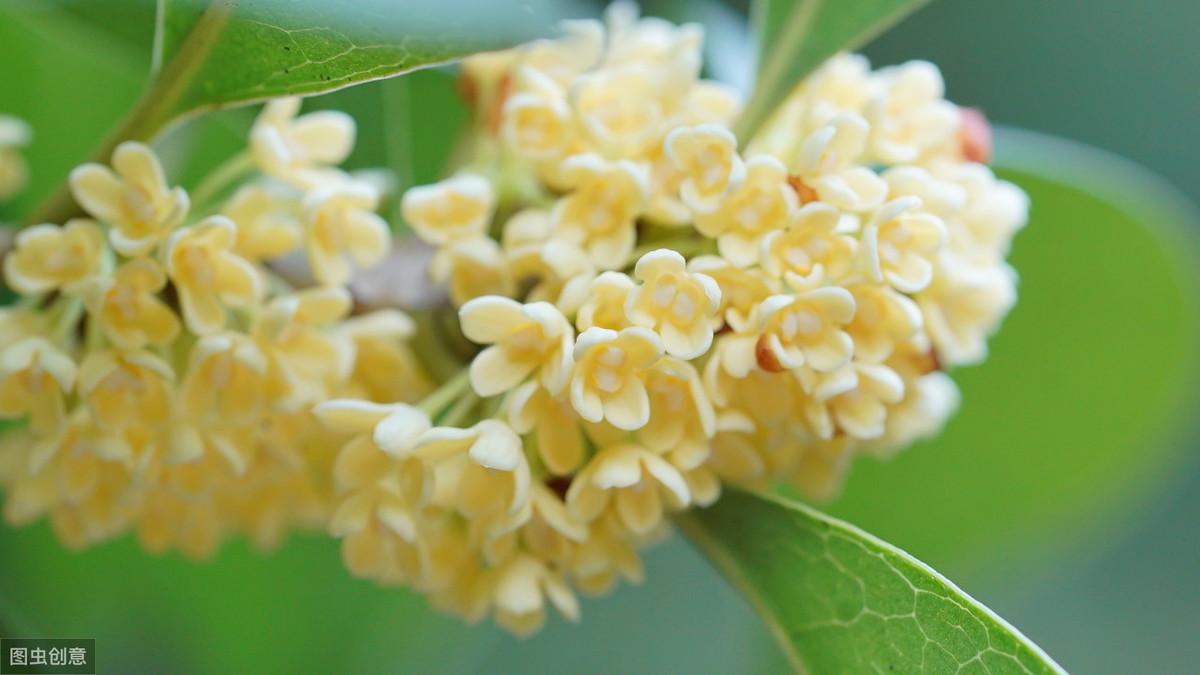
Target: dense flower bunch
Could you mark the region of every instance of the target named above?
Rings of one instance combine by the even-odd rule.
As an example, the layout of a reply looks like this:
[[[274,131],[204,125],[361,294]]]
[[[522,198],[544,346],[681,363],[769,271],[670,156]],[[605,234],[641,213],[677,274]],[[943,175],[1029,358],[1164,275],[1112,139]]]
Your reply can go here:
[[[26,299],[0,317],[0,415],[30,420],[0,453],[9,521],[21,523],[48,513],[64,542],[82,546],[135,526],[148,548],[208,552],[225,533],[240,532],[270,544],[291,524],[327,524],[353,574],[425,592],[437,606],[473,621],[490,615],[511,631],[525,635],[543,624],[547,602],[571,620],[580,614],[575,592],[598,594],[643,575],[638,550],[667,531],[669,513],[715,502],[724,483],[761,487],[786,479],[817,498],[833,494],[855,455],[890,452],[938,430],[957,405],[957,390],[944,370],[983,359],[987,340],[1015,299],[1015,275],[1004,261],[1013,234],[1025,223],[1026,197],[987,170],[987,122],[945,101],[940,73],[923,61],[872,72],[863,57],[839,54],[807,79],[753,139],[734,136],[741,98],[725,86],[700,78],[703,30],[639,17],[620,2],[600,21],[567,22],[563,36],[464,61],[464,94],[476,112],[472,151],[452,178],[408,190],[400,203],[404,222],[434,251],[428,269],[453,306],[428,313],[417,336],[407,316],[393,309],[351,315],[351,271],[380,259],[389,244],[371,185],[332,168],[349,150],[353,126],[334,112],[296,117],[297,101],[269,103],[252,132],[252,154],[261,175],[206,211],[168,183],[145,146],[121,145],[110,168],[87,165],[71,176],[76,199],[95,218],[25,229],[5,263],[6,280]],[[317,285],[296,291],[275,276],[277,260],[303,254]],[[415,363],[410,348],[436,353],[431,379]]]
[[[637,17],[618,4],[606,20],[568,23],[565,37],[466,60],[463,68],[478,120],[477,156],[451,178],[406,192],[402,214],[417,236],[435,247],[432,276],[448,287],[464,336],[482,348],[469,364],[469,402],[455,410],[452,427],[408,405],[379,406],[345,399],[317,406],[329,427],[354,434],[339,459],[335,478],[343,497],[333,524],[350,568],[359,575],[412,585],[449,610],[475,620],[488,612],[513,631],[528,632],[542,623],[544,598],[570,619],[579,613],[570,586],[592,594],[642,574],[635,551],[664,532],[667,512],[713,503],[724,483],[763,486],[788,478],[816,497],[832,494],[854,455],[892,451],[939,429],[957,403],[957,389],[942,370],[983,358],[986,339],[1014,301],[1014,274],[1004,261],[1012,234],[1025,223],[1026,198],[1016,187],[996,180],[985,166],[986,126],[976,115],[945,102],[939,71],[923,61],[871,72],[862,56],[838,55],[807,80],[743,153],[731,129],[741,106],[733,91],[700,78],[701,29]]]
[[[336,447],[312,415],[311,406],[336,395],[395,401],[421,395],[424,383],[405,342],[414,330],[410,319],[394,309],[348,317],[353,302],[345,286],[354,263],[376,262],[390,245],[387,225],[375,212],[377,188],[332,167],[348,154],[354,141],[354,122],[341,113],[319,112],[296,118],[299,100],[279,100],[267,106],[254,127],[250,152],[231,164],[260,172],[224,172],[236,180],[199,187],[195,205],[183,188],[169,186],[156,155],[145,145],[125,142],[113,153],[111,166],[84,164],[70,175],[71,192],[90,217],[24,228],[4,262],[4,281],[22,298],[0,312],[0,417],[28,419],[0,453],[0,476],[7,490],[5,517],[17,525],[47,515],[64,544],[79,548],[134,529],[147,550],[177,548],[192,556],[208,556],[224,536],[238,532],[267,547],[294,526],[324,527],[330,506],[329,477]],[[271,265],[296,254],[306,256],[318,285],[295,291],[277,277]]]

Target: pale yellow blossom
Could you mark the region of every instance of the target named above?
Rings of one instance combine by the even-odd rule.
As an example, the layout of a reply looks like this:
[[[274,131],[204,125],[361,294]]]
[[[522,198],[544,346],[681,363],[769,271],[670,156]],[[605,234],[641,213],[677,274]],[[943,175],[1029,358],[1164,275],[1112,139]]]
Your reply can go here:
[[[117,431],[130,427],[162,427],[170,418],[175,398],[173,390],[175,375],[169,364],[153,354],[144,350],[133,352],[97,351],[88,355],[79,366],[78,394],[87,405],[97,426],[103,430]]]
[[[550,77],[529,66],[522,66],[515,71],[514,82],[517,91],[506,99],[502,112],[501,135],[510,148],[521,156],[540,161],[555,159],[564,156],[574,137],[574,126],[565,92]]]
[[[657,85],[645,68],[634,64],[623,68],[597,70],[578,77],[569,91],[570,103],[581,135],[601,154],[607,157],[630,157],[639,155],[661,139],[660,125],[664,114]]]
[[[470,367],[470,378],[473,389],[482,396],[493,396],[512,389],[532,375],[552,393],[557,394],[565,387],[572,363],[574,331],[569,322],[554,305],[543,302],[524,304],[502,296],[482,296],[468,301],[458,310],[463,335],[477,344],[491,345],[475,356]]]
[[[647,180],[644,170],[625,160],[610,163],[594,153],[570,156],[562,162],[561,171],[564,182],[572,191],[556,204],[551,216],[556,234],[584,249],[599,269],[618,269],[624,266],[634,247],[636,236],[635,219],[643,210],[647,196]]]
[[[342,284],[349,280],[353,272],[351,261],[360,268],[370,267],[381,261],[390,249],[390,233],[386,222],[376,213],[379,197],[375,189],[362,181],[331,184],[308,193],[304,201],[304,223],[306,230],[306,251],[314,277],[323,284]]]
[[[851,270],[854,264],[857,243],[855,239],[837,231],[840,220],[839,211],[819,201],[804,205],[796,214],[794,223],[785,230],[775,230],[762,239],[761,266],[773,276],[785,280],[793,291],[803,291],[837,281]]]
[[[4,258],[4,270],[5,280],[11,288],[21,294],[30,295],[61,289],[67,292],[78,291],[78,284],[90,275],[99,271],[105,247],[103,233],[95,222],[87,219],[72,219],[63,227],[46,224],[26,228],[16,235],[13,248]]]
[[[889,357],[898,346],[913,340],[925,324],[921,310],[911,298],[886,285],[863,282],[859,282],[845,286],[854,297],[856,308],[854,319],[847,325],[846,330],[854,340],[856,360],[880,363]]]
[[[412,187],[402,197],[402,214],[406,223],[410,225],[420,238],[429,243],[440,246],[457,241],[475,239],[484,234],[493,215],[495,207],[495,197],[491,183],[479,175],[464,173],[431,185]]]
[[[573,20],[560,22],[561,37],[533,41],[520,50],[522,62],[542,72],[561,86],[565,86],[579,75],[593,68],[602,57],[605,39],[603,25],[597,20]]]
[[[351,296],[342,287],[318,287],[275,298],[260,311],[251,325],[249,333],[268,358],[269,394],[281,410],[292,410],[330,396],[331,389],[343,382],[351,371],[354,353],[353,345],[322,329],[328,325],[344,319],[351,307]]]
[[[680,188],[683,201],[696,213],[705,213],[713,211],[719,206],[721,197],[733,189],[737,188],[745,178],[745,166],[737,150],[737,140],[729,130],[722,126],[714,124],[705,124],[692,127],[680,127],[669,133],[664,143],[665,152],[674,164],[685,176]]]
[[[691,497],[684,478],[677,469],[661,456],[637,444],[621,444],[606,448],[593,457],[572,481],[566,499],[568,510],[574,518],[586,522],[597,520],[610,508],[625,528],[637,534],[646,534],[662,524],[665,511],[682,509],[690,503]]]
[[[582,331],[594,326],[614,330],[619,330],[631,325],[625,310],[626,300],[636,284],[629,276],[621,272],[607,271],[595,277],[590,286],[588,298],[579,308],[576,318],[576,325]]]
[[[489,559],[501,560],[511,555],[519,546],[546,561],[561,566],[565,566],[579,545],[587,541],[590,527],[571,518],[563,498],[555,491],[540,481],[534,481],[532,495],[532,515],[528,522],[518,530],[495,540],[497,556],[488,555]]]
[[[451,299],[455,305],[460,306],[473,298],[488,295],[509,295],[515,289],[500,246],[491,238],[481,236],[477,238],[454,241],[437,251],[431,263],[430,273],[433,280],[448,287]]]
[[[813,189],[821,200],[839,208],[855,211],[862,211],[876,207],[886,198],[887,186],[881,177],[869,168],[861,165],[870,129],[866,121],[855,115],[839,115],[830,120],[828,124],[812,132],[801,144],[796,165],[798,175],[809,188]]]
[[[939,356],[946,365],[965,365],[979,362],[987,356],[987,339],[998,327],[1000,322],[1016,301],[1015,273],[1005,264],[983,267],[968,265],[949,256],[942,256],[938,262],[932,283],[917,295],[917,303],[924,315],[926,328]]]
[[[223,422],[243,425],[250,424],[261,416],[264,407],[270,404],[267,379],[268,358],[249,336],[231,332],[208,335],[200,338],[193,347],[189,356],[187,372],[181,390],[181,403],[188,416],[196,423],[218,424]]]
[[[549,601],[562,616],[572,621],[578,621],[580,611],[577,599],[564,578],[562,572],[551,567],[543,560],[528,554],[516,554],[494,571],[497,576],[493,598],[494,614],[497,623],[519,637],[527,636],[539,630],[545,621],[545,600]]]
[[[873,75],[878,91],[866,107],[865,115],[870,122],[870,153],[878,160],[889,164],[917,162],[925,154],[945,144],[954,142],[960,123],[960,115],[958,107],[943,99],[944,85],[941,75],[936,66],[925,61],[912,61],[901,65],[883,69]]]
[[[698,357],[709,349],[713,338],[712,321],[720,304],[721,292],[716,282],[709,276],[687,271],[684,257],[672,249],[658,249],[641,256],[635,267],[633,276],[642,282],[629,291],[625,305],[626,313],[632,324],[653,329],[660,335],[665,351],[672,355],[687,359]]]
[[[934,169],[937,176],[962,190],[964,197],[959,209],[943,218],[947,221],[947,246],[959,257],[984,266],[995,265],[1008,255],[1012,238],[1027,222],[1030,205],[1028,196],[1015,185],[997,179],[987,166],[970,163],[954,165],[940,164]]]
[[[830,440],[839,432],[860,439],[879,438],[884,432],[889,405],[897,403],[904,397],[905,383],[896,372],[884,365],[856,361],[828,373],[802,372],[802,380],[807,380],[806,387],[817,405],[807,406],[809,424],[823,440]]]
[[[175,232],[164,247],[163,256],[168,274],[179,297],[184,321],[192,332],[203,335],[221,330],[226,324],[226,305],[244,307],[256,302],[263,294],[263,281],[258,272],[249,262],[232,252],[236,237],[236,225],[225,216],[211,216],[198,224]]]
[[[112,226],[108,236],[114,248],[123,255],[134,256],[146,254],[185,219],[189,206],[188,194],[181,187],[169,188],[158,158],[148,146],[135,142],[125,142],[117,146],[112,157],[112,169],[98,164],[85,164],[71,172],[69,181],[72,192],[79,204],[94,217]]]
[[[180,332],[180,320],[158,295],[166,285],[167,277],[161,265],[150,259],[135,259],[125,263],[110,275],[93,277],[87,283],[84,293],[91,317],[114,345],[122,349],[137,350],[148,344],[162,346],[172,342]]]
[[[560,239],[550,239],[543,241],[510,246],[507,240],[505,244],[505,259],[509,276],[520,287],[528,287],[527,300],[547,302],[555,305],[566,314],[575,313],[589,296],[589,286],[596,275],[596,268],[585,252],[576,245]]]
[[[755,309],[759,303],[771,295],[783,291],[777,279],[773,279],[758,267],[743,268],[722,257],[709,255],[692,258],[688,263],[688,270],[708,276],[716,281],[721,292],[720,304],[713,322],[715,331],[727,326],[736,332],[746,332],[753,329]]]
[[[605,595],[611,591],[619,579],[635,584],[641,584],[645,577],[645,570],[637,550],[641,542],[640,535],[631,535],[627,527],[622,524],[614,512],[598,519],[592,523],[588,539],[575,550],[569,563],[569,568],[576,584],[582,592],[595,596]]]
[[[352,340],[355,350],[355,359],[350,385],[362,388],[362,395],[369,400],[415,402],[432,388],[432,382],[409,344],[416,332],[415,324],[408,315],[398,310],[387,308],[346,319],[336,330],[337,334]]]
[[[552,395],[536,381],[529,381],[515,389],[508,399],[507,408],[509,425],[519,434],[534,437],[534,445],[542,462],[551,474],[562,476],[569,475],[581,464],[586,452],[586,443],[578,414],[565,397]]]
[[[788,182],[787,170],[781,161],[769,155],[756,155],[745,162],[745,179],[743,185],[726,196],[718,209],[712,212],[695,214],[695,227],[706,236],[716,238],[720,254],[736,265],[744,268],[757,262],[762,238],[771,231],[786,228],[792,221],[794,212],[799,206],[799,198]]]
[[[593,326],[580,334],[576,342],[573,355],[576,363],[570,380],[570,397],[573,406],[586,421],[598,422],[604,419],[619,429],[634,430],[645,425],[649,419],[650,407],[644,380],[647,371],[664,353],[663,345],[657,334],[645,328],[631,327],[616,331]]]
[[[297,117],[301,106],[300,97],[274,99],[265,105],[256,120],[250,134],[250,145],[256,165],[266,174],[295,184],[303,189],[310,189],[329,180],[334,171],[328,167],[341,163],[348,157],[354,145],[356,130],[354,120],[344,112],[328,110],[312,112]]]
[[[863,230],[861,244],[862,259],[869,275],[876,282],[887,282],[900,292],[907,293],[917,292],[928,286],[934,277],[934,258],[943,245],[947,229],[940,218],[919,209],[922,203],[918,197],[907,196],[892,200],[880,208]]]
[[[0,417],[10,419],[29,415],[31,429],[37,434],[48,434],[58,429],[65,417],[65,398],[75,387],[77,371],[76,365],[69,356],[43,338],[30,336],[6,346],[0,354]]]
[[[651,414],[648,423],[638,430],[638,439],[649,449],[668,456],[673,465],[683,471],[690,471],[701,465],[709,457],[710,441],[716,431],[716,416],[710,398],[704,389],[699,373],[690,362],[665,356],[650,372],[646,384],[649,397]]]
[[[234,250],[240,257],[253,261],[276,258],[297,249],[302,241],[301,227],[294,205],[267,186],[258,184],[250,184],[239,189],[221,211],[237,225],[237,239]]]
[[[419,438],[412,452],[413,456],[430,465],[444,464],[457,479],[443,489],[449,490],[453,506],[465,517],[487,519],[494,534],[502,534],[526,522],[530,514],[530,493],[531,473],[519,436],[505,423],[492,419],[484,419],[468,429],[436,427],[425,433]],[[435,491],[443,488],[436,484],[428,485],[435,479],[436,473],[425,477],[424,493],[436,496]]]
[[[806,365],[813,370],[828,371],[845,364],[850,358],[853,351],[853,341],[844,330],[845,325],[854,317],[855,307],[853,296],[841,287],[825,287],[794,295],[778,295],[767,298],[760,306],[760,323],[762,334],[759,343],[761,352],[767,352],[779,367],[790,369]]]

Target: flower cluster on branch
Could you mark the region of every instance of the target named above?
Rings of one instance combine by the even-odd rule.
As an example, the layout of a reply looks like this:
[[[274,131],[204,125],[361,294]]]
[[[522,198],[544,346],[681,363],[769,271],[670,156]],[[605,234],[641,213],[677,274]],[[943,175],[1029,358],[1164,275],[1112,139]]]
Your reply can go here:
[[[420,334],[408,316],[393,308],[353,314],[347,284],[356,268],[377,263],[390,245],[375,185],[334,168],[350,151],[354,126],[347,117],[326,111],[297,117],[296,99],[268,103],[250,135],[258,173],[225,199],[198,188],[204,205],[168,184],[151,150],[139,144],[121,145],[109,166],[85,165],[71,175],[71,189],[92,218],[26,229],[5,261],[6,281],[25,298],[0,316],[0,415],[28,419],[0,451],[8,521],[21,524],[47,514],[65,543],[79,547],[135,528],[146,547],[206,555],[228,533],[271,544],[293,525],[324,526],[341,541],[344,564],[355,575],[416,588],[439,607],[473,621],[491,615],[510,631],[524,635],[542,626],[548,604],[571,620],[580,615],[575,593],[599,594],[643,575],[638,551],[667,532],[670,513],[714,503],[725,484],[765,487],[788,480],[816,499],[833,495],[856,455],[889,453],[940,429],[959,401],[947,369],[983,360],[988,339],[1015,300],[1015,275],[1005,261],[1012,235],[1026,222],[1027,197],[986,168],[989,138],[979,115],[948,103],[937,68],[918,61],[873,71],[860,55],[838,54],[805,80],[752,139],[734,136],[742,99],[729,87],[701,78],[702,28],[643,18],[619,2],[599,21],[566,22],[562,36],[463,61],[464,92],[476,116],[465,161],[449,179],[407,190],[399,208],[414,236],[432,247],[431,280],[445,287],[466,349],[454,373],[429,376],[411,352],[423,343],[451,340],[436,314]],[[296,290],[275,273],[277,260],[304,257],[316,284]]]

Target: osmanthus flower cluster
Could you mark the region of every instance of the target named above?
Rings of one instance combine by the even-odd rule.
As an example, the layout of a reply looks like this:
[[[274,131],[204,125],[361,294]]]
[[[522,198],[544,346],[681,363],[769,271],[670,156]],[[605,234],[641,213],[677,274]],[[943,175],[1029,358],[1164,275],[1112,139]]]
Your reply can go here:
[[[398,311],[382,310],[351,317],[352,297],[345,287],[354,265],[376,262],[390,244],[387,223],[373,212],[380,195],[374,186],[334,168],[352,150],[354,122],[342,113],[319,112],[297,117],[299,100],[279,100],[267,105],[253,129],[250,150],[230,166],[253,165],[259,170],[232,181],[202,184],[193,194],[207,197],[195,204],[184,189],[170,186],[152,149],[129,141],[116,148],[109,165],[87,164],[70,173],[70,189],[87,216],[61,224],[39,224],[19,231],[3,265],[5,283],[20,296],[18,303],[0,310],[0,417],[26,419],[0,449],[0,480],[6,489],[5,518],[19,525],[47,515],[63,544],[77,549],[133,530],[150,551],[176,548],[191,556],[207,556],[228,534],[243,534],[262,546],[273,546],[293,526],[325,527],[331,506],[329,482],[337,446],[312,414],[312,406],[331,397],[353,396],[392,401],[421,396],[426,378],[407,349],[413,321]],[[317,284],[295,291],[276,275],[273,265],[296,255],[308,260]]]
[[[388,238],[371,185],[332,168],[348,152],[352,126],[333,112],[296,117],[296,101],[270,103],[252,132],[251,146],[261,174],[212,210],[200,209],[169,184],[146,147],[125,144],[108,167],[83,166],[71,178],[76,197],[93,218],[26,229],[5,262],[6,279],[26,299],[4,314],[0,355],[0,414],[29,418],[19,440],[0,452],[9,521],[26,522],[48,512],[64,542],[81,546],[135,526],[148,547],[207,552],[221,535],[237,531],[270,543],[290,524],[326,523],[354,575],[418,589],[439,607],[473,621],[489,616],[519,635],[541,627],[549,603],[570,620],[580,614],[576,593],[598,594],[643,576],[638,550],[667,532],[670,513],[714,503],[725,484],[761,487],[788,480],[817,498],[834,493],[854,456],[891,452],[940,429],[959,401],[946,369],[984,359],[987,339],[1015,300],[1015,274],[1004,262],[1012,236],[1026,221],[1027,197],[990,173],[986,121],[946,101],[938,69],[921,61],[873,71],[861,56],[839,54],[806,79],[753,139],[734,136],[742,101],[732,89],[701,78],[702,28],[639,18],[631,5],[617,3],[602,21],[566,22],[561,37],[464,60],[464,90],[476,120],[467,160],[452,177],[406,191],[400,211],[416,237],[433,247],[431,281],[445,287],[467,352],[431,386],[408,349],[454,341],[436,315],[416,337],[407,316],[390,309],[353,316],[345,285],[354,268],[381,258]],[[295,291],[274,276],[275,260],[304,255],[318,285]]]
[[[935,67],[921,61],[872,72],[862,56],[838,55],[808,79],[743,151],[731,129],[741,102],[728,88],[699,78],[702,29],[638,17],[619,4],[601,21],[568,22],[563,37],[468,59],[462,66],[477,117],[475,157],[447,180],[410,189],[401,201],[404,220],[435,250],[431,270],[457,307],[462,334],[479,348],[459,386],[470,390],[447,424],[418,407],[340,400],[318,405],[318,418],[349,437],[334,474],[342,498],[333,522],[348,565],[357,575],[413,586],[450,611],[475,620],[489,613],[518,634],[540,626],[547,601],[569,619],[579,615],[572,587],[591,594],[642,576],[636,550],[664,533],[670,512],[712,504],[724,483],[764,487],[786,478],[818,498],[835,492],[851,459],[863,453],[887,453],[939,429],[958,402],[957,390],[944,369],[984,358],[987,338],[1013,303],[1015,276],[1004,261],[1012,234],[1025,223],[1026,197],[986,169],[987,123],[943,99],[943,83]]]

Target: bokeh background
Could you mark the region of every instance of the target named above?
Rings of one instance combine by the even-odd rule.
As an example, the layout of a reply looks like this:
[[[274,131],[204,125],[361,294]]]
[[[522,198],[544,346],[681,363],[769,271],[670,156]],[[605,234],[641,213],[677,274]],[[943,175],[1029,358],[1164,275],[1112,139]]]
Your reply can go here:
[[[984,109],[993,121],[1071,138],[1124,156],[1162,175],[1165,185],[1107,156],[1037,136],[1001,134],[998,153],[1035,200],[1033,224],[1018,237],[1012,261],[1022,275],[1022,300],[997,339],[989,363],[957,374],[965,404],[942,438],[909,450],[887,463],[860,461],[842,498],[825,507],[928,562],[1029,635],[1069,670],[1078,673],[1193,673],[1200,656],[1200,469],[1196,428],[1196,256],[1194,216],[1165,183],[1200,201],[1200,5],[1193,0],[1070,2],[1063,0],[936,0],[864,49],[876,66],[920,58],[940,64],[951,100]],[[582,626],[553,620],[539,636],[519,642],[491,626],[467,627],[429,611],[420,596],[351,579],[340,566],[335,541],[299,534],[270,555],[233,542],[209,563],[146,556],[125,539],[80,554],[64,552],[43,525],[22,530],[0,527],[0,618],[25,636],[97,637],[102,672],[689,672],[773,672],[783,668],[752,612],[684,541],[673,538],[647,554],[648,582],[585,604]],[[151,3],[5,1],[0,7],[0,112],[20,114],[36,126],[33,189],[4,216],[15,218],[76,165],[135,98],[146,71],[152,26]],[[354,112],[363,131],[356,165],[391,165],[419,182],[437,178],[463,112],[454,105],[452,77],[432,72],[316,98],[310,103]],[[173,132],[161,145],[172,172],[185,183],[234,150],[254,113],[234,110]],[[678,0],[645,3],[646,13],[703,21],[710,31],[714,75],[736,79],[746,72],[743,5]],[[383,121],[396,113],[414,118],[417,132],[402,135]],[[577,3],[570,12],[583,15],[595,8]]]

